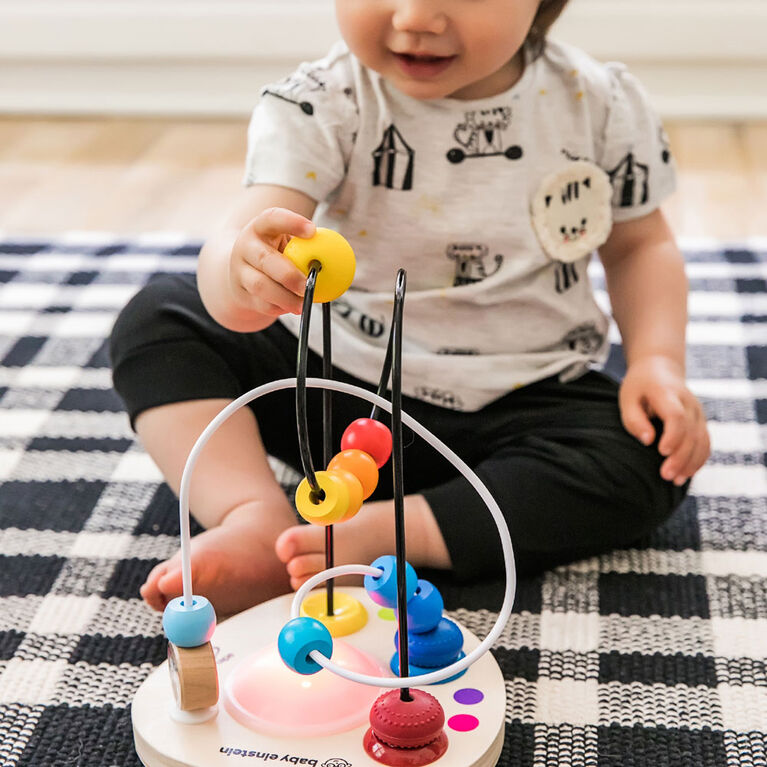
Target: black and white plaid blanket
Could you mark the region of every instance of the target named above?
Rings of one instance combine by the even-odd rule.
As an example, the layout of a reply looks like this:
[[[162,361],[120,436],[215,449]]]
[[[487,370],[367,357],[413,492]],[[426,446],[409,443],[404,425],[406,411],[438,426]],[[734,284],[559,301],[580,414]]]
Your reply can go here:
[[[767,242],[746,247],[723,249],[707,243],[685,243],[690,281],[689,377],[709,416],[715,454],[693,483],[692,496],[664,527],[638,547],[577,563],[520,583],[514,615],[494,651],[508,684],[506,741],[501,764],[518,766],[653,767],[767,766],[767,300]],[[0,238],[0,762],[4,765],[107,767],[140,764],[133,751],[129,708],[135,689],[166,653],[159,617],[141,604],[137,589],[150,569],[177,549],[176,501],[133,437],[110,382],[105,340],[117,311],[153,273],[193,270],[198,245],[170,235],[120,240],[104,235],[74,233],[52,241]],[[475,587],[444,586],[443,593],[451,613],[481,637],[489,630],[501,601],[500,583]],[[620,355],[617,349],[609,364],[619,372]],[[601,272],[594,266],[594,283],[602,292]]]

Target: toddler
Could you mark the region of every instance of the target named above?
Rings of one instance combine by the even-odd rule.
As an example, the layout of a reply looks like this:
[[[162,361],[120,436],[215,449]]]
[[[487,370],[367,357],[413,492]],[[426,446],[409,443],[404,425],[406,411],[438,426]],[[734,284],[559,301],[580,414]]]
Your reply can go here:
[[[177,276],[158,277],[137,294],[121,314],[111,337],[114,381],[141,441],[176,493],[187,453],[202,430],[226,404],[253,386],[295,374],[298,323],[306,277],[280,253],[291,236],[310,237],[318,224],[342,232],[356,250],[357,270],[352,288],[333,304],[333,376],[374,390],[384,361],[396,270],[407,269],[403,354],[403,408],[467,460],[493,493],[508,520],[520,573],[529,573],[632,543],[665,520],[684,497],[689,480],[710,454],[702,408],[685,384],[686,281],[682,259],[659,205],[674,187],[673,163],[664,133],[637,81],[619,65],[598,63],[573,47],[546,40],[546,32],[568,0],[335,0],[342,40],[326,56],[263,90],[250,124],[244,192],[224,227],[210,236],[200,252],[196,281]],[[267,453],[299,468],[292,389],[259,400],[229,419],[202,453],[191,486],[191,511],[206,530],[193,540],[192,563],[196,591],[210,598],[220,613],[235,612],[297,586],[324,567],[324,529],[296,523],[295,513],[269,467]],[[492,518],[470,485],[426,445],[417,439],[405,447],[407,556],[413,566],[452,570],[456,578],[477,579],[502,573],[501,550]],[[390,463],[382,472],[376,492],[353,519],[334,528],[336,563],[368,562],[395,549]],[[593,297],[586,265],[598,249],[628,366],[621,385],[597,370],[609,350],[608,319]],[[182,592],[179,555],[153,568],[140,594],[156,610]],[[370,414],[367,402],[335,394],[333,447],[340,449],[340,433],[354,418]],[[322,456],[321,395],[310,391],[309,415],[315,462]],[[314,316],[307,374],[321,376],[321,321]]]

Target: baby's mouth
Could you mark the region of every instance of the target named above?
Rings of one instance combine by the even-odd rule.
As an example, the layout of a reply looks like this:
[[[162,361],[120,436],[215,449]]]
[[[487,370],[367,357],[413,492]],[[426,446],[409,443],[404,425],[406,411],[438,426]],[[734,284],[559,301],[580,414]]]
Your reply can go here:
[[[440,56],[428,54],[423,54],[403,53],[393,52],[394,55],[398,62],[401,69],[410,76],[418,78],[427,78],[439,74],[447,68],[453,61],[457,57],[453,56]]]

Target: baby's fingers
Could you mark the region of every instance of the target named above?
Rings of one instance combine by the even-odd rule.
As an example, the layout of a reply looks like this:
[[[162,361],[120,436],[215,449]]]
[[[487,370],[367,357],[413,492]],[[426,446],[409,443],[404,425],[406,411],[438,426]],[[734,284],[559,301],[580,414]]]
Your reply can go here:
[[[692,477],[705,463],[711,452],[709,435],[704,423],[702,429],[696,438],[693,451],[685,465],[680,470],[679,474],[687,478]]]
[[[247,263],[242,267],[240,280],[241,286],[247,296],[247,301],[249,308],[262,314],[276,317],[286,313],[301,313],[303,298],[282,285],[263,270],[254,268]],[[284,260],[281,255],[277,254],[277,258]]]
[[[315,234],[315,226],[309,219],[293,211],[284,208],[272,207],[263,211],[253,219],[250,225],[258,236],[262,238],[278,238],[284,235],[289,235],[307,238]]]
[[[684,484],[689,475],[685,473],[685,469],[690,462],[695,450],[695,439],[693,434],[687,434],[675,450],[668,457],[663,463],[660,470],[662,478],[668,481],[673,481],[678,485]]]
[[[249,274],[249,270],[259,272],[269,280],[292,294],[294,298],[299,297],[298,310],[300,312],[300,299],[305,292],[306,276],[290,260],[279,252],[262,241],[256,240],[254,246],[246,250],[243,255],[245,266],[242,276],[243,287],[251,293],[257,293],[264,283],[255,275]]]
[[[669,456],[678,450],[689,428],[687,413],[683,404],[679,397],[669,392],[665,392],[657,397],[657,401],[651,403],[663,423],[663,434],[659,443],[658,448],[661,455]]]
[[[655,437],[655,430],[639,398],[630,395],[622,392],[621,403],[621,418],[625,429],[633,436],[646,445],[650,445]]]

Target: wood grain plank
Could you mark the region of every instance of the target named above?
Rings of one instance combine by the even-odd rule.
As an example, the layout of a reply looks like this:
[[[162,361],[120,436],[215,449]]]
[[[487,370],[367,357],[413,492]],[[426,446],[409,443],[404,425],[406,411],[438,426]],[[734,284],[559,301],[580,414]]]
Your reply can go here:
[[[200,120],[124,118],[70,119],[31,117],[0,117],[0,230],[47,234],[74,229],[90,229],[127,233],[172,229],[202,238],[218,225],[239,193],[246,142],[247,119]],[[678,191],[663,205],[677,235],[737,240],[749,236],[767,236],[767,123],[731,124],[725,123],[677,122],[666,125],[678,170]]]

